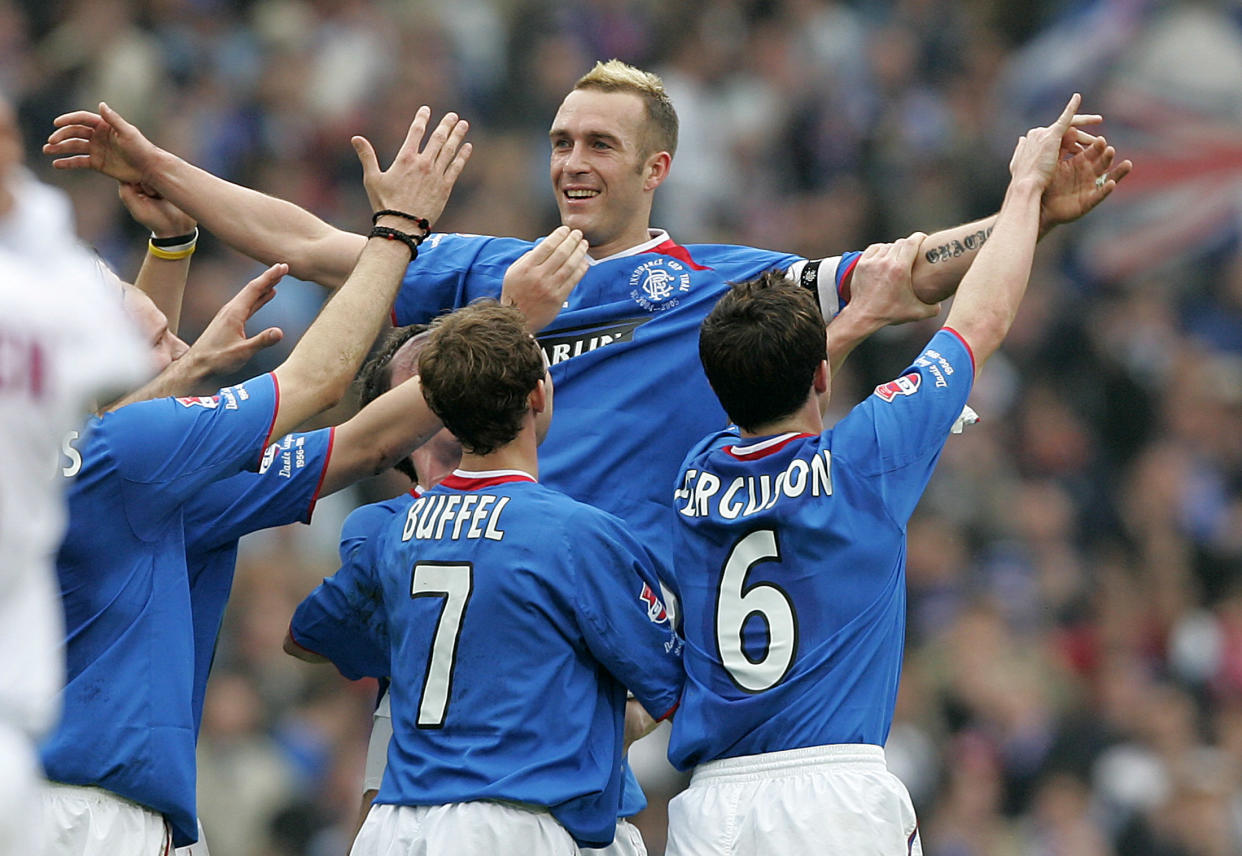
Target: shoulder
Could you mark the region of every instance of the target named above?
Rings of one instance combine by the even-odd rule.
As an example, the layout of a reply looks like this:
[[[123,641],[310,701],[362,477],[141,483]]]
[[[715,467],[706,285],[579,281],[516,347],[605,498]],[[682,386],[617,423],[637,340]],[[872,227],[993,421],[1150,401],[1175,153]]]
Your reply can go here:
[[[745,271],[753,271],[754,275],[770,269],[786,269],[797,262],[806,260],[801,256],[791,253],[739,245],[707,244],[686,244],[686,250],[697,263],[719,270],[728,270],[737,269]]]
[[[511,262],[534,246],[534,242],[515,238],[499,237],[458,233],[443,233],[433,232],[420,248],[418,260],[412,264],[425,259],[430,262],[434,260],[445,261],[453,259],[468,259],[474,262],[503,261]]]

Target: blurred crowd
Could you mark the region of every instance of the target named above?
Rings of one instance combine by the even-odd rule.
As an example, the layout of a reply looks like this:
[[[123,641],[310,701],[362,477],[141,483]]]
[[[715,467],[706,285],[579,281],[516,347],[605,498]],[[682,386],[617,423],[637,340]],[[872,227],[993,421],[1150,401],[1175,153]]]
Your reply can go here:
[[[370,217],[349,135],[360,133],[393,152],[419,104],[459,111],[471,121],[475,154],[439,226],[444,230],[537,238],[557,224],[547,177],[547,126],[562,96],[596,58],[616,57],[661,73],[681,117],[681,145],[652,220],[683,244],[733,241],[818,257],[987,215],[998,207],[1014,136],[1050,119],[1075,90],[1136,171],[1088,221],[1055,231],[1041,244],[1027,300],[1003,351],[990,362],[971,399],[983,422],[954,438],[910,528],[907,658],[888,757],[916,803],[928,856],[1228,856],[1242,852],[1242,88],[1242,5],[1230,0],[956,0],[452,0],[61,0],[0,3],[0,88],[16,103],[32,169],[71,193],[81,233],[123,277],[134,275],[147,242],[117,202],[112,181],[91,173],[54,174],[36,153],[58,113],[107,101],[160,145],[215,173],[301,204],[342,228],[362,230]],[[280,647],[294,604],[335,567],[338,524],[352,506],[400,492],[400,478],[383,476],[321,504],[313,524],[248,536],[211,679],[200,747],[200,813],[215,856],[322,856],[345,853],[355,817],[375,687],[288,658]],[[932,326],[886,329],[857,351],[833,387],[838,415],[915,356]],[[204,236],[191,271],[182,333],[190,339],[258,266]],[[653,856],[663,852],[664,805],[686,780],[661,762],[660,732],[634,753],[652,805],[638,820]],[[256,323],[281,325],[294,342],[324,298],[318,286],[289,282]]]

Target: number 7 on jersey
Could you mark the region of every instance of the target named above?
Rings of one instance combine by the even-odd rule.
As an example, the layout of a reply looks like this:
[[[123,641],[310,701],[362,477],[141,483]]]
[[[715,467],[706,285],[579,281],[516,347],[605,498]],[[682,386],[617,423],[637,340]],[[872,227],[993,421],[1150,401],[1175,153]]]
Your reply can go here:
[[[473,577],[471,564],[452,564],[427,562],[416,564],[412,570],[411,597],[443,597],[444,601],[436,625],[427,664],[417,719],[418,728],[439,728],[443,725],[451,692],[458,640],[461,633],[465,611],[472,592]]]

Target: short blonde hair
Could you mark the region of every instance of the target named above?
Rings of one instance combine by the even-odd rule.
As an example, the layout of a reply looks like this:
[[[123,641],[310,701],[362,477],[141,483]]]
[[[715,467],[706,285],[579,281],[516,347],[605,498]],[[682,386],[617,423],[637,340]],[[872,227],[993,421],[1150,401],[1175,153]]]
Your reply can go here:
[[[675,155],[678,139],[679,121],[670,99],[659,76],[642,70],[616,59],[598,61],[593,68],[576,82],[574,90],[593,89],[608,92],[627,92],[639,96],[644,104],[648,122],[645,156],[660,151],[667,151],[670,156]]]

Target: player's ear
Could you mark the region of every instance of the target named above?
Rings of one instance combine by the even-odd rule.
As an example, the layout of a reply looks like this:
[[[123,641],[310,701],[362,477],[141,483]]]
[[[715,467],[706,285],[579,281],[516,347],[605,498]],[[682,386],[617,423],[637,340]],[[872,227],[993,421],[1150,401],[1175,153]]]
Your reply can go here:
[[[536,386],[530,393],[528,397],[528,405],[533,414],[537,415],[542,413],[546,408],[548,400],[548,390],[545,384],[547,376],[545,373],[545,378],[538,380]]]
[[[671,155],[666,151],[660,151],[648,156],[643,166],[644,184],[644,190],[653,191],[667,178],[671,165]]]
[[[830,391],[831,381],[831,370],[827,360],[821,360],[813,376],[813,387],[816,394],[822,396]]]

